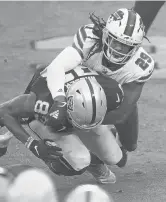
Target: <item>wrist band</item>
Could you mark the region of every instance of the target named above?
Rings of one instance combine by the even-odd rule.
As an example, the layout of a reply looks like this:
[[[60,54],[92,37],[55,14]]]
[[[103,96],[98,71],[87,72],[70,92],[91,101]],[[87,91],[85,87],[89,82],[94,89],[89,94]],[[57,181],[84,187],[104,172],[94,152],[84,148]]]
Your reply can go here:
[[[25,144],[26,148],[30,149],[29,148],[30,146],[34,139],[32,139],[34,138],[30,136],[27,140]]]

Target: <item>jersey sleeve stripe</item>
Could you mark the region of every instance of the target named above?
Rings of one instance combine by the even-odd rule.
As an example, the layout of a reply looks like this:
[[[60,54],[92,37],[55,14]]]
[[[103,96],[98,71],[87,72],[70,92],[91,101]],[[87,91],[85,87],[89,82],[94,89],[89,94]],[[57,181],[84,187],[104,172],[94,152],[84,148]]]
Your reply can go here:
[[[83,58],[83,50],[85,41],[87,37],[87,34],[85,30],[85,27],[84,26],[80,28],[74,37],[74,43],[73,41],[72,47],[76,49],[82,58]]]
[[[82,48],[83,50],[83,42],[84,42],[81,37],[79,30],[76,35],[76,39],[78,44],[81,50]]]
[[[84,56],[82,50],[79,49],[77,45],[76,47],[76,44],[74,43],[73,42],[72,47],[75,48],[83,60]]]
[[[81,27],[78,31],[76,35],[76,39],[75,42],[76,40],[78,44],[80,49],[83,49],[83,46],[86,39],[87,35],[85,31],[85,28],[83,27]]]
[[[139,82],[144,82],[148,80],[148,78],[149,80],[151,76],[154,70],[154,68],[151,73],[145,76],[141,77],[136,81]]]
[[[72,45],[73,49],[74,47],[80,55],[83,60],[84,56],[84,55],[87,50],[84,50],[85,45],[89,43],[87,41],[87,37],[88,39],[91,38],[91,39],[94,38],[93,32],[92,32],[94,25],[88,24],[90,25],[87,25],[80,27],[76,34],[75,33],[74,40]]]
[[[87,36],[87,34],[85,30],[85,27],[84,26],[79,29],[80,37],[82,38],[83,42],[86,40]]]

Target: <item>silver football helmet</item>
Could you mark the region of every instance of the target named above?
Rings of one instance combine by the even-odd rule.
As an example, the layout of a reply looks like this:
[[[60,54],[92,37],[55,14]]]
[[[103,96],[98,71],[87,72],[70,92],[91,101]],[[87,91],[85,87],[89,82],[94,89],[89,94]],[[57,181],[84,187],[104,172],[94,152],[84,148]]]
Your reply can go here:
[[[107,102],[105,93],[103,89],[100,85],[95,79],[96,78],[81,78],[73,83],[69,88],[66,94],[67,96],[67,108],[69,120],[72,124],[74,126],[77,128],[82,129],[90,129],[95,127],[102,123],[103,120],[105,116],[107,109]]]

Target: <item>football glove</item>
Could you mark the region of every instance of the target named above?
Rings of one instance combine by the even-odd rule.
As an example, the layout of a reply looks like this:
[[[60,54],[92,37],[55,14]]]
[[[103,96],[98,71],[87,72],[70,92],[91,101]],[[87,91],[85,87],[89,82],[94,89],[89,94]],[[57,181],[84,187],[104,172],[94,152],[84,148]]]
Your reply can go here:
[[[35,156],[45,161],[46,160],[55,160],[60,157],[63,156],[62,151],[62,149],[58,147],[56,143],[52,140],[48,139],[38,140],[36,140],[31,137],[27,140],[27,143],[25,145]]]
[[[57,96],[54,100],[54,102],[45,118],[45,125],[53,127],[55,129],[60,130],[62,128],[63,124],[65,125],[67,113],[67,106],[66,97],[61,95],[62,96]]]

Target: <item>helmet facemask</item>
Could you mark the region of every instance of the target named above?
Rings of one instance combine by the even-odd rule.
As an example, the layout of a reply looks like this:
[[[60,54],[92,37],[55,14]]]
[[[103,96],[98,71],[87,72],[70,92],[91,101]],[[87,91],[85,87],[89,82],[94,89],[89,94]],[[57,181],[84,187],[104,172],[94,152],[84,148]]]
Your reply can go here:
[[[117,37],[113,35],[105,28],[103,31],[104,31],[103,38],[103,54],[106,59],[110,62],[117,64],[126,64],[128,60],[132,57],[138,48],[139,48],[140,44],[130,44],[125,41],[120,39]]]
[[[90,124],[84,125],[86,124],[80,124],[75,121],[74,120],[71,116],[71,115],[68,111],[68,120],[72,125],[74,127],[78,130],[80,130],[89,131],[89,130],[94,128],[101,124],[102,123],[104,119],[104,115],[103,118],[103,119],[98,122],[99,123]]]

